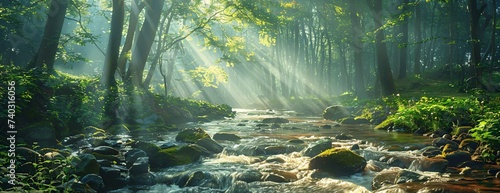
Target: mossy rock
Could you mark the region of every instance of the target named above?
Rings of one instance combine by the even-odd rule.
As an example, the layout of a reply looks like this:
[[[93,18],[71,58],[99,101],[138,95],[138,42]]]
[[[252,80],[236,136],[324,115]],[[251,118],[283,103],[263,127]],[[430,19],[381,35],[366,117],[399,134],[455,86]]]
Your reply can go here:
[[[150,161],[151,167],[154,168],[159,168],[170,167],[192,163],[198,160],[201,156],[201,152],[195,148],[190,146],[183,146],[179,148],[177,147],[173,147],[166,149],[161,150],[154,155]]]
[[[309,169],[316,169],[327,172],[336,176],[347,176],[363,171],[366,165],[366,160],[362,157],[352,151],[348,149],[342,148],[332,148],[327,150],[312,158],[309,164]]]
[[[388,130],[392,127],[394,126],[394,122],[392,118],[387,118],[387,119],[381,122],[381,123],[374,127],[375,130]]]
[[[349,117],[351,114],[348,108],[344,106],[339,105],[335,105],[326,108],[323,113],[323,118],[329,120],[338,120],[347,117]]]
[[[95,156],[91,154],[81,154],[72,159],[72,165],[74,166],[74,170],[73,173],[78,175],[79,176],[84,176],[88,174],[99,174],[99,169],[100,167]]]
[[[133,148],[137,148],[142,150],[150,157],[154,156],[155,154],[161,150],[161,148],[154,144],[146,142],[138,141],[133,144],[132,145]]]
[[[210,137],[203,129],[199,128],[188,128],[181,130],[176,137],[176,141],[190,143],[195,143],[200,139],[204,138],[208,138]]]

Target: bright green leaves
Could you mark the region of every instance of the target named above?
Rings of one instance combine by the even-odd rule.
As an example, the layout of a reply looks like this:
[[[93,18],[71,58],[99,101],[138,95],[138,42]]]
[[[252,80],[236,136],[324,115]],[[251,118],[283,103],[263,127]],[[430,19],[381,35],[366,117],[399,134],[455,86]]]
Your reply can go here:
[[[218,66],[214,66],[204,67],[200,66],[193,70],[188,71],[188,73],[195,81],[199,81],[203,83],[204,87],[210,87],[217,88],[219,84],[223,83],[227,83],[228,79],[228,76],[226,72],[222,68]]]

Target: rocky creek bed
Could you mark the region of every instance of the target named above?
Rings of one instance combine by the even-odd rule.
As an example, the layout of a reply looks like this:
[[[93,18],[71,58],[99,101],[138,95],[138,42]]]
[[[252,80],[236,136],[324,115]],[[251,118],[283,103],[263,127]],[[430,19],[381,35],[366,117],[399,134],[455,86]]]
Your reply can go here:
[[[71,163],[74,167],[73,173],[78,177],[59,186],[60,189],[70,188],[77,192],[223,192],[231,193],[242,192],[500,192],[500,166],[481,162],[474,157],[478,143],[469,136],[466,129],[454,136],[449,134],[426,136],[395,132],[377,131],[370,125],[359,124],[343,125],[317,117],[302,116],[290,111],[249,110],[239,109],[235,118],[205,123],[191,123],[180,125],[178,131],[167,133],[147,133],[112,135],[93,127],[87,127],[88,134],[69,137],[63,142],[65,149],[48,149],[36,152],[27,148],[17,150],[29,159],[36,155],[45,160],[57,160],[72,157]]]

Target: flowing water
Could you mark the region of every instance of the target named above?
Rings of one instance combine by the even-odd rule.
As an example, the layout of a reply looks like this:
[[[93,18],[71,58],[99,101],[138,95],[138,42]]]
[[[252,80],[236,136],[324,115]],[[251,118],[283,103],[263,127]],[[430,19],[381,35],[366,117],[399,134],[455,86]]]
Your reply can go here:
[[[224,141],[219,143],[226,148],[222,153],[189,165],[167,168],[160,171],[154,171],[158,184],[147,187],[130,187],[119,191],[127,192],[260,192],[370,192],[372,180],[376,173],[370,170],[347,177],[333,177],[308,169],[308,163],[311,158],[299,152],[309,144],[325,138],[332,138],[332,146],[350,148],[357,143],[362,149],[359,153],[367,159],[376,159],[384,154],[389,154],[406,157],[410,160],[419,159],[415,151],[430,144],[431,138],[396,132],[377,131],[370,125],[360,125],[338,126],[323,130],[322,125],[336,125],[336,122],[324,120],[320,117],[303,116],[291,111],[272,111],[237,109],[237,116],[233,119],[229,119],[204,123],[189,123],[179,127],[200,127],[212,136],[216,133],[222,132],[235,134],[243,138],[239,142]],[[280,183],[268,181],[256,181],[248,183],[235,182],[236,178],[241,179],[244,173],[250,179],[254,173],[257,177],[259,172],[263,174],[277,173],[291,181]],[[145,134],[141,137],[159,145],[175,141],[176,132],[164,134]],[[256,147],[263,147],[280,146],[285,148],[286,153],[274,155],[262,155],[255,152]],[[279,117],[287,119],[291,122],[279,124],[279,128],[271,128],[271,124],[267,126],[259,125],[263,118]],[[354,139],[346,140],[336,140],[335,136],[342,133],[352,135]],[[401,151],[387,151],[388,148],[401,147]],[[305,143],[300,144],[288,142],[298,139]],[[181,176],[190,176],[198,180],[191,180]],[[425,175],[441,175],[437,173],[429,173]]]

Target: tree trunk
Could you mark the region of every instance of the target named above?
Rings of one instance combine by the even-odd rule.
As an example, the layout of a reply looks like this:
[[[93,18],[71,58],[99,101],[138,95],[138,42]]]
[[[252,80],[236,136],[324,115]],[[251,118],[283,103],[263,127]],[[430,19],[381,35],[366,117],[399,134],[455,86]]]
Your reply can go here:
[[[357,9],[355,5],[355,0],[349,0],[350,17],[351,23],[351,30],[353,37],[352,48],[354,53],[353,58],[354,56],[354,68],[355,72],[354,77],[355,77],[354,84],[354,89],[355,95],[359,98],[366,98],[366,91],[364,83],[363,69],[362,58],[362,43],[361,41],[363,33],[361,27],[360,18],[357,14]]]
[[[491,41],[491,45],[492,45],[490,66],[489,73],[489,82],[493,82],[492,78],[494,63],[495,65],[496,51],[496,44],[495,40],[496,34],[496,8],[497,10],[496,4],[496,0],[493,0],[492,3],[492,24]]]
[[[103,127],[106,128],[119,122],[118,121],[116,111],[118,108],[119,103],[118,92],[114,76],[117,68],[118,59],[123,27],[124,17],[124,0],[113,0],[113,10],[112,15],[110,35],[108,43],[107,52],[105,57],[105,61],[103,69],[103,74],[101,78],[101,82],[106,86],[106,92],[104,104],[104,120]]]
[[[121,42],[123,28],[124,18],[124,0],[113,0],[113,11],[112,15],[110,35],[108,43],[107,52],[105,57],[105,61],[103,69],[103,75],[101,80],[104,85],[111,86],[115,85],[116,83],[114,76],[118,65],[119,50]]]
[[[129,22],[129,26],[127,30],[127,34],[124,45],[121,52],[118,60],[118,64],[117,68],[118,72],[120,75],[124,80],[124,81],[128,81],[129,80],[125,80],[126,67],[126,63],[129,58],[128,57],[130,51],[132,47],[133,40],[137,25],[139,18],[139,14],[144,7],[146,7],[144,3],[140,5],[139,4],[139,0],[133,0],[131,3],[131,10]]]
[[[471,66],[473,74],[473,79],[472,86],[477,87],[478,87],[480,83],[479,81],[481,78],[482,74],[482,70],[480,69],[481,55],[481,47],[479,33],[479,23],[480,15],[482,11],[484,8],[480,8],[481,10],[478,9],[476,0],[468,0],[468,5],[470,17],[470,40],[472,48],[471,59]]]
[[[68,4],[68,0],[52,0],[45,27],[44,32],[41,43],[35,56],[34,63],[31,67],[36,67],[41,69],[45,64],[48,72],[53,72],[54,68],[55,57],[58,49],[59,41],[65,18],[67,8]]]
[[[141,89],[142,85],[144,68],[150,51],[156,35],[157,30],[160,20],[162,10],[165,0],[151,0],[147,1],[146,10],[146,16],[143,24],[136,41],[132,55],[132,59],[126,76],[130,78],[132,85]]]
[[[375,25],[376,31],[377,29],[375,44],[376,44],[377,66],[378,77],[381,85],[382,96],[387,96],[391,95],[395,93],[395,87],[393,78],[389,62],[389,58],[388,58],[386,45],[383,41],[385,37],[383,28],[382,27],[382,0],[372,0],[374,1],[366,0],[371,9]]]

